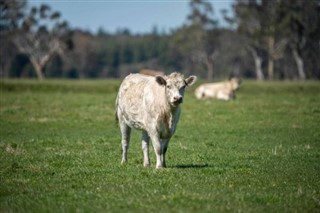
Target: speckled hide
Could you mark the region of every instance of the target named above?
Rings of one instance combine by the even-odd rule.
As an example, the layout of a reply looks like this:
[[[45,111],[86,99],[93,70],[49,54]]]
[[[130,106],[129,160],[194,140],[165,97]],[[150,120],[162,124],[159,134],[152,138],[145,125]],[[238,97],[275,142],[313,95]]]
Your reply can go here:
[[[165,158],[165,154],[167,150],[169,141],[176,129],[179,119],[181,111],[181,105],[183,101],[185,88],[192,85],[196,80],[196,76],[191,76],[185,79],[181,74],[175,72],[167,76],[148,76],[140,74],[130,74],[124,79],[120,86],[116,101],[116,117],[118,121],[121,132],[122,138],[121,142],[123,151],[122,156],[122,163],[127,162],[127,154],[129,146],[131,128],[142,130],[142,146],[144,157],[143,166],[150,166],[149,153],[149,140],[151,138],[156,156],[156,168],[166,167]]]

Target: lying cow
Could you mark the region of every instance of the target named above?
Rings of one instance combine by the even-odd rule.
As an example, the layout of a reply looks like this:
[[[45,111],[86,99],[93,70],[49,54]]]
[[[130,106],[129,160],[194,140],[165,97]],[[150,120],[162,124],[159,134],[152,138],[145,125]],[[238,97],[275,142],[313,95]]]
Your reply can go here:
[[[172,137],[176,129],[177,124],[179,120],[181,109],[181,104],[183,101],[185,87],[193,85],[197,78],[194,75],[184,79],[182,75],[178,73],[172,73],[168,76],[159,76],[153,77],[140,74],[130,74],[124,79],[119,89],[116,101],[116,117],[119,123],[122,136],[122,164],[127,162],[127,153],[129,145],[131,128],[139,129],[142,130],[142,147],[144,158],[143,166],[150,166],[149,153],[149,139],[151,138],[156,156],[156,168],[166,167],[165,156],[170,138]]]
[[[201,99],[216,98],[214,99],[229,100],[235,98],[235,91],[239,88],[240,82],[241,81],[237,78],[230,78],[232,79],[223,82],[213,83],[207,83],[203,84],[196,88],[195,93],[196,98]]]
[[[138,72],[141,74],[152,76],[159,76],[157,75],[161,76],[163,76],[166,74],[162,71],[158,71],[149,69],[143,69]]]

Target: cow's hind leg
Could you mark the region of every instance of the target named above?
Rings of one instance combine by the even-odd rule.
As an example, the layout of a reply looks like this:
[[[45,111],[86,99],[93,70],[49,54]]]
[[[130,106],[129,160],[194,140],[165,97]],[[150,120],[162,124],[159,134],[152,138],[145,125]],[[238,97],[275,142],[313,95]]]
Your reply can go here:
[[[147,132],[146,131],[142,131],[142,147],[144,158],[143,165],[146,167],[150,165],[149,150],[149,140],[150,138]]]
[[[119,123],[120,127],[122,139],[121,141],[122,147],[122,159],[121,164],[122,164],[128,161],[128,159],[127,155],[129,146],[130,138],[131,128],[123,122],[121,122]]]

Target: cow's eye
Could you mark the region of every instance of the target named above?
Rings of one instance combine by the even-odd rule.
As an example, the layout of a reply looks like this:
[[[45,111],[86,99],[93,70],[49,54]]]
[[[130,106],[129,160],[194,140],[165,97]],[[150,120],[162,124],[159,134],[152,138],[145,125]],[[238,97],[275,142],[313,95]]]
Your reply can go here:
[[[171,86],[169,85],[167,85],[167,89],[171,89]]]

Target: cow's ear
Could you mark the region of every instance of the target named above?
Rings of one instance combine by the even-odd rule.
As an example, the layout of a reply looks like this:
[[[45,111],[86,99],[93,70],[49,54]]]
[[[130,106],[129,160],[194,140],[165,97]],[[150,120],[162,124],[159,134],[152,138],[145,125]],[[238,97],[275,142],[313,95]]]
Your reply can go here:
[[[193,75],[191,76],[186,79],[185,80],[185,81],[187,85],[187,86],[191,86],[192,85],[196,82],[197,78],[197,77]]]
[[[156,77],[156,82],[160,85],[161,85],[165,86],[166,84],[166,80],[161,76],[156,76],[155,79]]]

